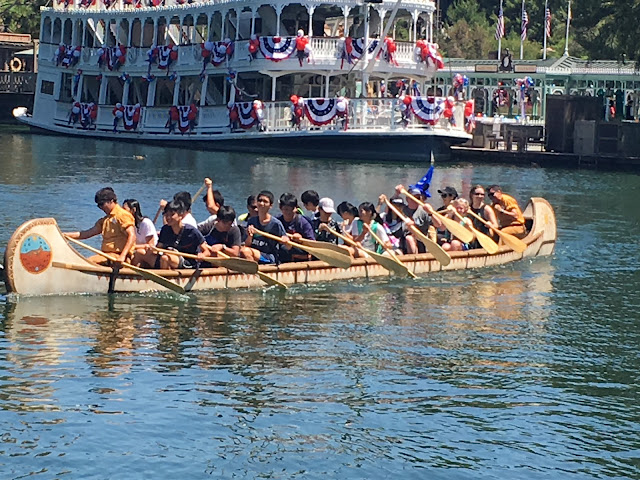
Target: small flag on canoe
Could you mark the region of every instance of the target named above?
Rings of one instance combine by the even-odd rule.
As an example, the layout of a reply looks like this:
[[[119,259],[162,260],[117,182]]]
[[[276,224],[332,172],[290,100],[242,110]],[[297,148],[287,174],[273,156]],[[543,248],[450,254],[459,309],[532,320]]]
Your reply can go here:
[[[434,166],[432,165],[424,176],[414,185],[410,185],[408,189],[416,188],[422,191],[427,198],[431,198],[429,191],[428,192],[431,183],[434,170]]]

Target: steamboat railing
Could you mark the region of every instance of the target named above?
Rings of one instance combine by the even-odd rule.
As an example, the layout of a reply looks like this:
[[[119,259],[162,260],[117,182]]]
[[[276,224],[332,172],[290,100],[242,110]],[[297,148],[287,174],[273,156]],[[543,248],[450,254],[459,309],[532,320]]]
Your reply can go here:
[[[210,64],[206,65],[205,72],[211,74],[219,73],[224,74],[228,69],[232,70],[310,72],[330,71],[332,75],[365,69],[366,63],[363,59],[353,60],[351,64],[341,59],[342,39],[318,37],[311,39],[311,54],[301,67],[295,54],[287,59],[277,62],[265,59],[260,53],[255,60],[249,56],[249,40],[235,41],[233,54],[223,63],[217,67]],[[381,54],[375,61],[377,69],[389,73],[396,71],[400,75],[432,76],[436,70],[417,60],[414,42],[396,42],[397,49],[394,56],[395,64],[388,63]],[[170,67],[171,72],[179,69],[179,74],[199,74],[203,68],[202,48],[198,43],[178,46],[178,58]],[[148,55],[149,47],[127,47],[126,64],[119,68],[119,72],[134,74],[146,73],[149,66]],[[83,47],[78,62],[68,69],[98,70],[99,47]],[[39,59],[40,65],[55,65],[55,54],[60,45],[40,43]],[[157,75],[167,73],[152,65],[151,72]],[[59,68],[65,69],[64,65]]]
[[[299,127],[292,124],[292,106],[290,102],[263,102],[261,123],[246,130],[240,128],[232,129],[227,106],[207,106],[198,108],[197,122],[189,132],[182,133],[176,128],[171,134],[177,136],[194,136],[203,137],[244,132],[251,135],[262,135],[276,132],[280,133],[305,131],[314,132],[345,129],[344,118],[336,117],[330,124],[322,126],[314,125],[304,116]],[[464,122],[464,103],[459,102],[454,110],[455,126],[448,120],[442,117],[433,125],[426,125],[414,117],[407,125],[403,123],[400,111],[401,103],[398,99],[369,98],[349,100],[346,122],[346,131],[415,130],[430,130],[444,134],[461,137],[465,137]],[[142,107],[140,122],[134,130],[125,130],[122,121],[118,122],[117,130],[119,134],[139,135],[144,134],[168,134],[169,106],[161,107]],[[113,105],[100,105],[98,109],[98,114],[94,124],[88,128],[102,131],[114,131]],[[69,122],[72,103],[56,102],[54,117],[54,123],[60,126],[82,129],[80,122],[74,125]]]

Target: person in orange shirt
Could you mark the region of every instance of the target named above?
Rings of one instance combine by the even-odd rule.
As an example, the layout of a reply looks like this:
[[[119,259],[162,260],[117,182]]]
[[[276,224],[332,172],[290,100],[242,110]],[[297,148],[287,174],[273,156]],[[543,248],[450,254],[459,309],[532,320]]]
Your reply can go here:
[[[135,220],[132,214],[117,204],[116,194],[111,187],[104,187],[95,194],[95,204],[107,215],[98,220],[94,226],[87,230],[67,233],[68,237],[76,239],[86,239],[101,234],[103,238],[101,250],[117,258],[118,262],[126,262],[133,254],[136,241]],[[104,264],[109,261],[97,254],[88,259],[95,263]]]
[[[512,197],[504,193],[499,185],[492,185],[487,188],[488,197],[492,202],[491,206],[495,212],[499,223],[501,231],[523,239],[526,235],[525,220],[517,201]]]

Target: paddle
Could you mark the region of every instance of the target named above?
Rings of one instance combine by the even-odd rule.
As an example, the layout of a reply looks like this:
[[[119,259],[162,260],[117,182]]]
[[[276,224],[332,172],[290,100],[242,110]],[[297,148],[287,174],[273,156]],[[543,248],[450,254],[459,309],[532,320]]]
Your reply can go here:
[[[174,250],[169,250],[156,247],[151,247],[154,251],[181,256],[186,258],[205,261],[215,266],[220,266],[231,270],[249,274],[256,274],[258,270],[258,264],[255,262],[247,259],[230,257],[223,254],[218,257],[206,257],[201,259],[196,255],[181,252]]]
[[[393,259],[364,248],[358,245],[354,240],[339,233],[327,226],[325,226],[328,232],[341,239],[346,243],[361,251],[367,253],[370,257],[384,268],[397,275],[407,275],[410,273],[406,267],[397,263]]]
[[[479,244],[490,254],[494,254],[498,252],[499,246],[488,236],[481,232],[476,229],[473,225],[469,224],[469,227],[474,234],[477,239]],[[453,210],[454,213],[462,222],[463,218],[457,211]]]
[[[288,244],[299,249],[307,252],[324,262],[334,267],[347,269],[352,266],[352,261],[351,257],[331,250],[324,249],[307,246],[290,240]],[[257,229],[255,229],[255,233],[284,244],[285,242],[279,237]]]
[[[457,222],[433,210],[431,214],[442,222],[447,230],[461,241],[464,243],[471,243],[474,239],[473,233]],[[427,205],[409,193],[406,189],[402,189],[401,192],[423,207]]]
[[[350,252],[345,247],[332,243],[313,240],[302,238],[298,242],[311,247],[327,249],[350,257]],[[288,234],[289,236],[292,234]]]
[[[504,242],[508,246],[518,253],[522,253],[526,250],[527,246],[525,242],[518,238],[508,233],[502,231],[494,227],[488,222],[471,210],[468,210],[470,214],[479,220],[497,234]]]
[[[177,293],[185,294],[185,289],[181,286],[165,278],[146,269],[140,268],[125,262],[120,263],[139,274],[145,278]],[[78,240],[65,236],[67,240],[80,246],[113,262],[118,262],[116,258],[84,243]]]
[[[259,270],[255,273],[261,280],[268,284],[272,286],[278,286],[282,288],[287,289],[287,285],[266,274],[261,272]],[[219,255],[224,258],[232,258],[222,252],[218,252],[218,256]],[[256,262],[251,262],[254,263]]]
[[[363,228],[364,228],[370,233],[373,238],[391,257],[398,265],[402,266],[404,270],[406,270],[407,275],[411,276],[413,279],[418,277],[410,271],[408,269],[396,256],[392,249],[388,248],[377,235],[373,231],[368,224],[363,224]]]
[[[409,228],[413,234],[423,242],[428,252],[432,254],[434,257],[441,265],[446,266],[450,263],[451,259],[448,253],[442,249],[442,247],[421,232],[415,225],[411,225]],[[388,207],[397,214],[396,215],[406,223],[410,221],[410,219],[400,212],[392,203],[387,200],[385,200]]]

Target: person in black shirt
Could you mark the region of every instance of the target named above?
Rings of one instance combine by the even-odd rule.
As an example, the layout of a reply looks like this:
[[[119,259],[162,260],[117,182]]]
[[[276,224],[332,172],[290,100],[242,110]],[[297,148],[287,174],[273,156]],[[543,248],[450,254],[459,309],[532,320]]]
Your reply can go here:
[[[241,234],[238,226],[233,224],[236,217],[235,210],[229,206],[221,206],[218,210],[217,215],[217,219],[213,227],[204,237],[209,247],[210,252],[216,254],[219,252],[231,257],[238,257],[240,253],[241,241]]]

